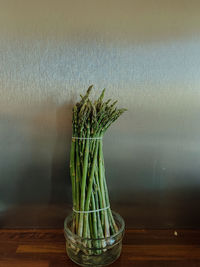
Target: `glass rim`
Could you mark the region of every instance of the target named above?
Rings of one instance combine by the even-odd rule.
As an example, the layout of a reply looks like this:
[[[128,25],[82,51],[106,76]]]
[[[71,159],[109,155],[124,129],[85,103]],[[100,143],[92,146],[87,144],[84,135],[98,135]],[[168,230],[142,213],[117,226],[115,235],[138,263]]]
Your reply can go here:
[[[70,217],[71,218],[73,214],[73,212],[72,212],[65,218],[64,223],[64,232],[67,232],[74,237],[76,238],[74,239],[88,240],[86,241],[91,240],[108,240],[114,238],[123,232],[125,228],[125,224],[124,220],[121,216],[121,215],[116,212],[111,210],[111,211],[114,215],[115,217],[116,215],[117,219],[120,223],[120,228],[116,233],[109,236],[110,237],[98,238],[91,238],[81,237],[74,233],[67,227],[67,223]]]

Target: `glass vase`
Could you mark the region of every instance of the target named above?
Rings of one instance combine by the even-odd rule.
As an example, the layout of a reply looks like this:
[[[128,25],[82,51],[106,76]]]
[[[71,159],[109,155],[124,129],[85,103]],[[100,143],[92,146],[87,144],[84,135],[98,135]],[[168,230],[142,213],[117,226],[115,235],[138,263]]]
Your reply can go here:
[[[77,264],[81,266],[104,266],[108,265],[112,263],[118,259],[121,253],[122,245],[122,241],[124,233],[125,225],[123,218],[116,212],[112,211],[113,217],[118,227],[118,232],[106,238],[100,238],[96,239],[90,238],[84,238],[80,237],[72,232],[73,222],[73,213],[66,217],[64,224],[64,233],[66,241],[66,251],[70,259]]]

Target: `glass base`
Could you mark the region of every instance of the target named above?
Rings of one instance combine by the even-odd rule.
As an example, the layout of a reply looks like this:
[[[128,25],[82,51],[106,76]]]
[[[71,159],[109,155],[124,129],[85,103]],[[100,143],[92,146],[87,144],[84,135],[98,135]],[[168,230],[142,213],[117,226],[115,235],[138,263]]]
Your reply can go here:
[[[112,211],[112,214],[118,228],[118,231],[114,234],[108,237],[96,239],[88,238],[83,238],[78,236],[71,231],[72,227],[72,214],[66,217],[64,224],[64,230],[66,242],[66,251],[70,259],[77,264],[81,266],[93,266],[91,267],[99,266],[97,267],[110,265],[118,259],[121,253],[122,247],[122,242],[124,231],[125,226],[124,221],[120,215]]]
[[[102,266],[106,266],[111,264],[117,260],[120,256],[122,247],[121,242],[118,244],[117,244],[112,248],[105,251],[98,255],[88,255],[86,254],[82,251],[80,250],[77,254],[67,243],[66,241],[66,250],[69,257],[72,261],[81,266],[98,266],[98,267]]]

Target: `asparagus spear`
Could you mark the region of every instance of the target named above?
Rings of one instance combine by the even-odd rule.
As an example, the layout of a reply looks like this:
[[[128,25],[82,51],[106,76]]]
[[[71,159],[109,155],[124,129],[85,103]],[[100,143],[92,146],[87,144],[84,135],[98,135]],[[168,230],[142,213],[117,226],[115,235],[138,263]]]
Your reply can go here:
[[[70,173],[72,185],[72,190],[73,206],[76,211],[80,211],[80,213],[74,212],[72,230],[81,237],[88,238],[101,238],[108,237],[112,234],[119,231],[112,215],[111,209],[109,208],[99,212],[93,212],[88,215],[87,211],[92,210],[106,208],[110,205],[109,200],[108,191],[106,183],[103,155],[102,140],[97,138],[102,138],[107,130],[118,117],[122,115],[126,109],[120,109],[116,108],[117,101],[112,102],[110,98],[104,102],[105,88],[102,92],[97,100],[93,102],[89,99],[90,94],[93,86],[91,85],[84,96],[81,96],[81,101],[76,104],[73,109],[73,116],[72,120],[73,132],[73,136],[77,138],[72,138],[70,157]],[[105,245],[103,241],[94,243],[97,250],[96,254],[103,253]],[[85,240],[85,246],[91,247],[91,242]]]

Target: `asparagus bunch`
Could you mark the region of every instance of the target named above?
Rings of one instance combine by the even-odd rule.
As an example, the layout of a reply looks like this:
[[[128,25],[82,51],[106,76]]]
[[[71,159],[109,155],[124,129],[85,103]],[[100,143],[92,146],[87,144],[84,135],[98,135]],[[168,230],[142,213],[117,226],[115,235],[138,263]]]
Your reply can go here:
[[[126,110],[124,109],[117,109],[115,106],[117,101],[111,103],[111,99],[110,99],[103,103],[105,88],[102,92],[99,98],[93,102],[89,99],[89,96],[93,86],[91,85],[84,96],[81,96],[81,101],[76,104],[73,109],[73,117],[72,121],[73,131],[73,135],[71,144],[70,161],[70,171],[72,186],[73,207],[75,211],[85,211],[82,213],[74,212],[73,219],[72,231],[79,236],[85,238],[93,238],[95,239],[108,237],[118,231],[118,228],[112,215],[111,209],[107,207],[110,206],[107,186],[105,177],[105,173],[102,144],[102,137],[111,124]],[[107,209],[94,212],[86,213],[87,211],[103,209]],[[103,246],[96,241],[95,245],[97,248]],[[100,249],[98,253],[102,253]]]

